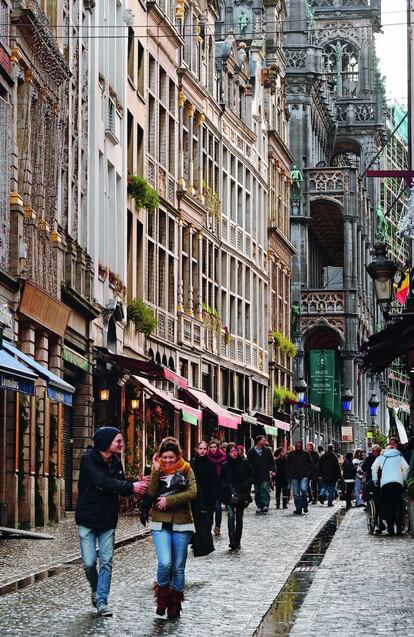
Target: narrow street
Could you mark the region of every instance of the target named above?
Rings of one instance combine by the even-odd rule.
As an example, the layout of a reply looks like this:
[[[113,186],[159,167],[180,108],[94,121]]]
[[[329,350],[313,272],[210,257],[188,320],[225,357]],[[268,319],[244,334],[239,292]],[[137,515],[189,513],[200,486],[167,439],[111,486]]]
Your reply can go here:
[[[391,538],[367,536],[364,513],[358,508],[343,516],[339,505],[332,509],[317,505],[301,518],[292,515],[292,508],[286,512],[272,509],[267,517],[256,517],[252,506],[247,510],[241,552],[233,555],[229,553],[226,534],[216,541],[216,552],[206,558],[194,559],[190,553],[187,569],[186,599],[181,619],[176,622],[155,618],[151,587],[155,572],[155,557],[151,539],[147,538],[118,549],[115,554],[114,571],[110,601],[115,616],[109,619],[97,618],[91,608],[88,588],[80,564],[70,566],[61,574],[0,598],[0,632],[1,636],[38,637],[136,636],[189,635],[196,637],[223,635],[232,637],[292,635],[296,637],[331,635],[370,637],[375,635],[414,636],[414,617],[412,607],[412,592],[414,585],[414,563],[411,539],[407,536]],[[311,543],[330,520],[341,523],[318,569],[307,569],[298,564]],[[309,587],[301,590],[299,577],[297,588],[287,591],[283,588],[293,570],[309,570],[307,575],[315,578]],[[274,601],[279,594],[290,601],[273,613]],[[374,622],[381,610],[381,623]]]

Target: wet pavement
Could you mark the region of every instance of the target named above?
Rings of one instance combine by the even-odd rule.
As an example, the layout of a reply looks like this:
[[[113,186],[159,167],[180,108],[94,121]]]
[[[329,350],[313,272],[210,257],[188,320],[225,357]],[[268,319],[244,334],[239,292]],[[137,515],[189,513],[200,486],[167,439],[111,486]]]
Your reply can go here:
[[[181,619],[177,621],[164,620],[155,615],[151,587],[156,572],[156,561],[151,539],[147,537],[116,550],[110,603],[114,618],[97,618],[90,604],[90,593],[80,564],[73,564],[51,579],[40,581],[19,592],[0,597],[0,637],[93,637],[165,637],[173,635],[200,637],[278,637],[288,635],[292,637],[372,637],[377,636],[414,637],[414,614],[412,600],[414,585],[414,546],[412,537],[368,536],[363,510],[354,508],[343,517],[340,504],[331,509],[317,505],[306,516],[296,517],[290,512],[271,510],[267,517],[255,516],[253,506],[246,510],[241,552],[230,554],[224,527],[222,537],[215,541],[216,551],[207,557],[194,559],[190,551],[186,574],[186,598]]]
[[[414,580],[414,538],[408,535],[389,537],[386,532],[380,537],[367,534],[365,515],[361,509],[352,509],[345,517],[343,522],[336,532],[301,606],[296,613],[294,624],[289,633],[290,637],[378,637],[414,637],[414,607],[413,602]]]
[[[56,571],[67,562],[72,562],[80,557],[79,545],[74,516],[69,516],[58,524],[51,524],[34,530],[54,535],[54,540],[29,539],[10,537],[0,537],[0,594],[6,590],[19,580],[15,587],[20,588],[34,580],[47,577],[47,571]],[[125,542],[146,531],[141,524],[137,515],[121,515],[115,537],[118,542]]]
[[[156,561],[151,539],[147,538],[116,550],[110,603],[115,617],[106,619],[96,617],[90,605],[90,594],[80,564],[69,566],[64,572],[44,581],[38,582],[16,593],[11,593],[0,597],[0,636],[57,637],[63,636],[84,637],[93,635],[155,637],[167,635],[217,636],[236,637],[252,635],[302,555],[319,531],[331,517],[334,510],[318,505],[301,517],[292,515],[293,508],[287,511],[272,509],[267,516],[255,516],[253,506],[246,510],[241,552],[233,554],[229,552],[226,531],[215,543],[216,551],[207,557],[194,559],[190,553],[187,569],[186,599],[181,620],[174,622],[156,618],[151,589],[156,570]]]

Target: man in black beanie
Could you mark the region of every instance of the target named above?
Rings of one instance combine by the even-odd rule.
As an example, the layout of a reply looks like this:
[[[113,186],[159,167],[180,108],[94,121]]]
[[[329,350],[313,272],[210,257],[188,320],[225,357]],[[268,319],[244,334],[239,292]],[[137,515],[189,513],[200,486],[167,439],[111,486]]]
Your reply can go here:
[[[146,480],[133,482],[126,481],[120,457],[123,445],[122,435],[117,428],[108,426],[99,428],[93,436],[94,447],[88,447],[80,459],[79,492],[75,517],[78,529],[83,566],[92,591],[92,603],[97,609],[98,616],[106,617],[113,616],[107,604],[111,581],[113,552],[119,508],[119,495],[128,496],[133,493],[146,494],[148,484]],[[99,546],[99,573],[97,569],[97,541]]]

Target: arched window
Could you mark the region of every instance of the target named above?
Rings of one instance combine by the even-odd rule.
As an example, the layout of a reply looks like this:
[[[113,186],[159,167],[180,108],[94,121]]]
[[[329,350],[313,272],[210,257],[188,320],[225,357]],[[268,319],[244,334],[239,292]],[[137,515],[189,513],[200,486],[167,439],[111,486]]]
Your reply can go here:
[[[359,50],[351,43],[338,40],[338,41],[327,44],[324,49],[325,70],[330,88],[336,93],[337,97],[346,97],[355,96],[357,92],[359,76],[359,69],[358,65],[359,59]]]

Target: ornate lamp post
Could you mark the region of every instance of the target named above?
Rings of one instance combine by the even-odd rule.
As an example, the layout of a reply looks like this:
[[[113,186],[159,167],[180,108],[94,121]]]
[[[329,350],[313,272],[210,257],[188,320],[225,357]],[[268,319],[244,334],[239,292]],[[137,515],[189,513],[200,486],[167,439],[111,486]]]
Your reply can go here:
[[[345,388],[342,393],[341,398],[342,402],[342,406],[344,414],[344,425],[349,427],[349,414],[351,410],[351,404],[354,397],[350,388]],[[353,436],[351,437],[347,435],[346,436],[342,435],[342,443],[346,444],[347,443],[353,441]]]
[[[387,247],[386,243],[375,243],[372,253],[375,258],[365,267],[369,275],[373,280],[377,303],[383,306],[383,313],[387,316],[392,299],[394,276],[397,270],[397,266],[392,260],[387,258]]]
[[[377,415],[378,409],[380,402],[376,394],[374,392],[368,402],[369,408],[370,408],[371,424],[370,428],[367,433],[367,441],[366,446],[368,451],[371,449],[373,441],[375,424],[375,420]]]
[[[305,415],[304,407],[306,400],[306,393],[308,389],[308,386],[306,382],[303,378],[299,378],[295,384],[294,389],[297,395],[299,411],[299,440],[303,442]]]

